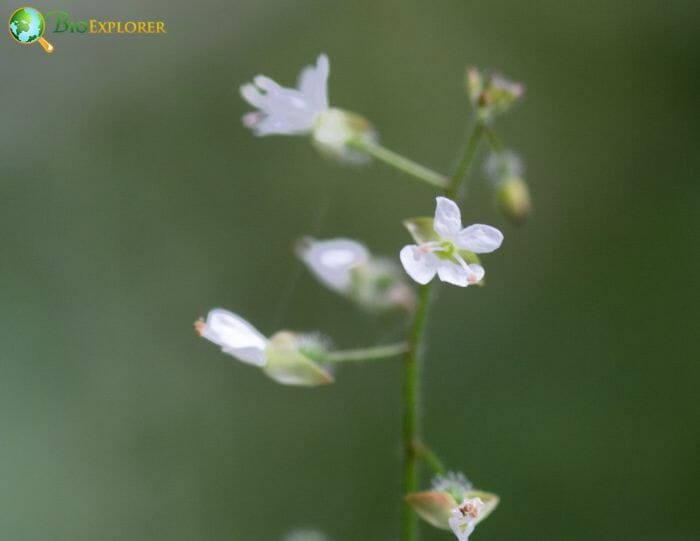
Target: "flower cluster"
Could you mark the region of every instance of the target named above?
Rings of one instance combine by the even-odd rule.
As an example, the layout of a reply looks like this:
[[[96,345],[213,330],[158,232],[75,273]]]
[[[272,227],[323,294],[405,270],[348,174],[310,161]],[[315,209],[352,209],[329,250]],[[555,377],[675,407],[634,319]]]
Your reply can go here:
[[[296,255],[321,285],[372,312],[400,308],[414,317],[412,336],[407,342],[343,351],[331,351],[330,341],[317,333],[305,334],[282,330],[267,338],[242,317],[218,307],[194,324],[198,334],[242,362],[256,367],[276,382],[287,385],[316,386],[334,382],[329,366],[339,362],[374,360],[408,354],[405,371],[406,389],[419,388],[415,369],[429,296],[427,286],[418,298],[406,275],[423,287],[437,277],[440,281],[463,288],[484,282],[485,270],[478,256],[498,250],[504,238],[500,230],[490,225],[474,224],[463,227],[461,211],[456,201],[446,195],[456,195],[475,155],[479,137],[487,139],[493,151],[484,168],[496,189],[499,207],[512,221],[522,221],[530,212],[529,192],[522,177],[523,165],[518,157],[505,151],[491,128],[492,119],[508,110],[524,94],[524,86],[499,75],[467,68],[467,91],[477,116],[472,136],[458,168],[451,179],[380,145],[371,123],[358,114],[330,106],[328,96],[329,58],[321,53],[314,64],[301,70],[296,87],[286,87],[261,74],[239,88],[243,99],[255,109],[242,117],[243,124],[257,136],[280,135],[308,136],[320,153],[346,163],[361,163],[375,158],[443,193],[437,197],[434,215],[412,218],[402,222],[415,242],[402,247],[397,257],[388,258],[374,255],[362,242],[348,238],[315,239],[307,236],[296,245]],[[405,476],[407,540],[413,540],[410,523],[418,527],[414,513],[438,529],[451,530],[459,541],[467,541],[479,522],[485,519],[500,502],[497,495],[475,489],[461,472],[436,476],[429,490],[414,493],[409,467]],[[438,458],[418,440],[418,399],[409,396],[406,400],[404,454],[407,462],[423,459],[438,472],[444,471]],[[326,536],[314,530],[300,530],[289,535],[286,541],[323,541]]]

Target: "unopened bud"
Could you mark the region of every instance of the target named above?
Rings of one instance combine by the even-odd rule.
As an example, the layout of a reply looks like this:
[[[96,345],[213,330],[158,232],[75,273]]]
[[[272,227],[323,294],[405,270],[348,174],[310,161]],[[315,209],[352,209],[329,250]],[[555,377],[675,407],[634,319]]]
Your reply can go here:
[[[517,224],[521,224],[525,222],[531,213],[532,205],[528,186],[524,179],[517,177],[512,177],[504,180],[498,184],[496,194],[498,207],[505,216],[513,222]]]

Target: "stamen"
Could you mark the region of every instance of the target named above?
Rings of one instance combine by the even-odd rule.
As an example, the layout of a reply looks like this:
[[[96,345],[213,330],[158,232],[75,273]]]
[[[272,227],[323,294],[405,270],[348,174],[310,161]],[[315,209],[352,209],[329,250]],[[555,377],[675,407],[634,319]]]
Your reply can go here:
[[[200,337],[203,336],[204,332],[206,328],[206,323],[201,319],[200,319],[193,323],[195,331]]]

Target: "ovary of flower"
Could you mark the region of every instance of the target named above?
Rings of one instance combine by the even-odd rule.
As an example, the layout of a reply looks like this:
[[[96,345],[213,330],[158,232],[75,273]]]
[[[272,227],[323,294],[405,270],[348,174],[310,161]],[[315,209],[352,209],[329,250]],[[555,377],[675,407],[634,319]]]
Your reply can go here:
[[[349,239],[339,238],[319,241],[311,238],[305,238],[297,251],[300,258],[317,278],[321,282],[329,288],[340,293],[348,293],[352,285],[352,270],[366,263],[369,257],[368,251],[362,244]]]
[[[477,264],[467,264],[458,251],[465,250],[475,253],[489,253],[501,246],[503,234],[497,229],[487,225],[475,224],[462,229],[460,209],[452,200],[444,197],[436,197],[437,202],[433,227],[439,239],[418,245],[407,245],[400,251],[400,258],[406,272],[419,284],[428,284],[437,273],[439,280],[463,287],[479,282],[485,274],[484,268]]]
[[[318,58],[315,66],[308,66],[303,69],[298,79],[298,89],[283,87],[271,79],[261,75],[255,77],[253,82],[241,86],[241,95],[248,103],[259,110],[246,114],[243,118],[244,125],[252,129],[256,135],[262,136],[276,134],[294,135],[310,133],[314,127],[318,114],[328,110],[327,83],[329,72],[329,60],[325,54],[321,54]]]
[[[199,320],[194,325],[198,334],[221,347],[223,352],[229,354],[243,362],[261,367],[267,363],[265,352],[269,341],[256,329],[244,319],[224,309],[216,308],[209,312],[205,321]]]
[[[468,541],[469,536],[473,531],[476,525],[476,520],[485,504],[479,497],[466,500],[460,505],[452,510],[450,519],[448,521],[452,530],[457,537],[459,541]]]

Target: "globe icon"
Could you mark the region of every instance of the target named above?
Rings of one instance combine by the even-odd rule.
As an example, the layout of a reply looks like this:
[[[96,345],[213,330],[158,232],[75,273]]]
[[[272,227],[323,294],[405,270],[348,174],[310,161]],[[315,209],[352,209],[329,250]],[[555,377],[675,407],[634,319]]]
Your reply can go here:
[[[45,29],[45,22],[41,13],[36,9],[29,7],[24,7],[16,10],[9,19],[9,31],[13,38],[20,43],[25,44],[31,44],[35,42],[39,42],[47,53],[53,52],[53,46],[42,37]]]

